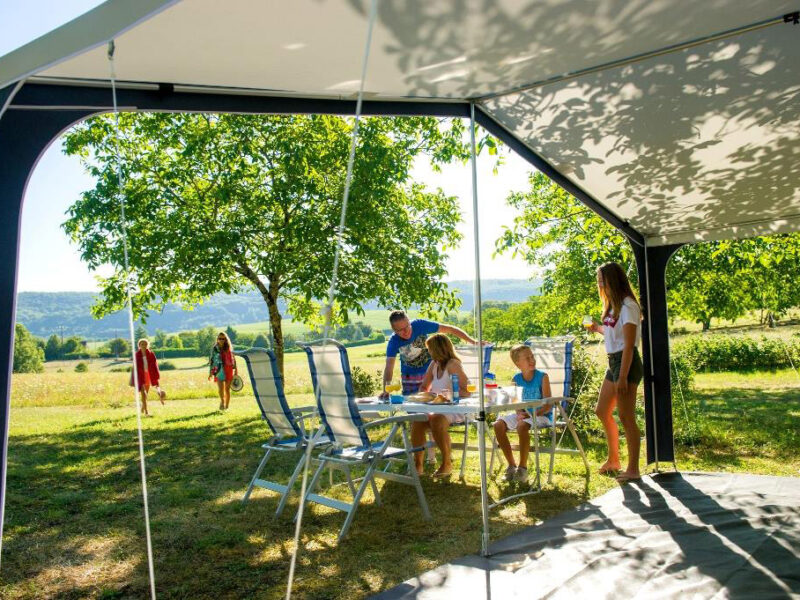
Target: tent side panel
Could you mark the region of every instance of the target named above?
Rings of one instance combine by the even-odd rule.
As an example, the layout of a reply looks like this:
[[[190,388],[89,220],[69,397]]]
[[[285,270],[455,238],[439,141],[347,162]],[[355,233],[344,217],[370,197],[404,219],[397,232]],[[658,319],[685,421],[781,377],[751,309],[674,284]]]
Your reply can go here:
[[[0,207],[3,211],[3,217],[0,221],[0,541],[2,536],[4,518],[8,439],[13,358],[17,272],[22,201],[28,180],[40,156],[56,136],[72,123],[90,114],[85,111],[24,111],[9,109],[0,120]]]
[[[633,246],[637,264],[640,292],[644,318],[642,332],[646,432],[647,464],[663,462],[674,462],[672,403],[670,374],[671,368],[665,275],[669,259],[681,245],[649,247]]]

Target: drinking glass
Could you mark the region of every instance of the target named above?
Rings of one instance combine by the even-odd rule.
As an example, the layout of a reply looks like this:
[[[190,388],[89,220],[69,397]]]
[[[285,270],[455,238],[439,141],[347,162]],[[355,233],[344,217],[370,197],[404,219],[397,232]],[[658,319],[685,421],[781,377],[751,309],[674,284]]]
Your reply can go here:
[[[588,315],[584,315],[582,321],[582,325],[586,328],[592,327],[593,321],[592,317]]]

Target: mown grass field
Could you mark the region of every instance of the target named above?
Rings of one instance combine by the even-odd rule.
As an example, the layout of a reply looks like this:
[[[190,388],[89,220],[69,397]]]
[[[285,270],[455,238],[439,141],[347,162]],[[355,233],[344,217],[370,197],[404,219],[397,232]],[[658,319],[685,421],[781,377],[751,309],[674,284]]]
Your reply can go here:
[[[75,373],[65,364],[38,375],[14,375],[8,463],[8,494],[0,587],[1,598],[143,598],[148,590],[135,418],[127,373],[112,373],[110,361],[95,361],[87,373]],[[234,396],[229,413],[217,412],[214,385],[207,382],[203,359],[177,359],[178,370],[163,373],[170,399],[165,406],[153,405],[154,417],[144,420],[149,492],[157,588],[160,598],[282,598],[287,575],[297,497],[293,496],[282,519],[273,519],[277,495],[258,488],[246,508],[239,501],[260,458],[259,444],[267,434],[248,388]],[[345,542],[336,544],[336,536],[344,515],[315,505],[305,519],[295,585],[297,598],[359,598],[392,586],[424,570],[480,549],[480,495],[477,456],[469,457],[466,483],[446,483],[424,478],[423,485],[435,521],[423,521],[412,488],[392,483],[380,483],[383,505],[375,506],[369,493]],[[676,447],[681,470],[738,471],[800,477],[800,381],[792,370],[772,372],[699,374],[695,393],[686,400],[686,413],[697,433],[691,444]],[[602,494],[616,484],[612,480],[594,475],[586,482],[579,460],[559,457],[554,484],[539,495],[509,505],[491,516],[492,539],[497,539]],[[292,405],[308,404],[312,396],[305,354],[286,355],[287,392]],[[351,363],[373,373],[383,367],[382,345],[350,348]],[[583,435],[594,470],[603,460],[604,442],[599,436]],[[288,454],[273,462],[264,476],[287,477],[296,459]],[[514,371],[506,352],[497,352],[492,365],[502,381]],[[499,482],[497,469],[488,488],[493,497],[513,493],[515,488]]]

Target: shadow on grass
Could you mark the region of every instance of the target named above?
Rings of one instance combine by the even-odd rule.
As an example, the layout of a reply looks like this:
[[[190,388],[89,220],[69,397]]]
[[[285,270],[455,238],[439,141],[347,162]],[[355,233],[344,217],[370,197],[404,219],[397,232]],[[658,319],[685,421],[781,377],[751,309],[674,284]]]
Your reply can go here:
[[[142,597],[148,590],[135,416],[94,420],[50,435],[15,435],[10,442],[6,534],[4,546],[3,584],[8,595],[82,597]],[[163,420],[149,420],[145,435],[150,508],[157,586],[160,597],[283,597],[299,493],[293,494],[282,518],[273,519],[278,495],[257,489],[246,507],[239,502],[261,457],[260,446],[268,434],[265,424],[255,419],[207,411]],[[380,484],[382,504],[377,506],[369,492],[344,543],[335,542],[345,514],[314,505],[306,512],[295,586],[299,597],[320,598],[358,597],[384,589],[437,564],[479,549],[481,529],[479,487],[475,484],[443,483],[424,478],[423,485],[434,520],[424,521],[413,488],[391,482]],[[518,504],[511,517],[492,514],[492,534],[495,538],[584,501],[585,492],[550,490]],[[285,482],[298,457],[288,453],[271,460],[261,477]],[[346,486],[338,486],[333,495],[349,500]],[[92,583],[85,583],[84,571],[96,573]],[[476,461],[467,477],[474,477]]]
[[[13,435],[9,444],[6,537],[4,543],[2,596],[143,597],[148,590],[135,416],[129,414],[118,418],[98,419],[43,435]],[[177,417],[148,419],[145,435],[157,588],[162,598],[283,597],[288,570],[298,490],[291,496],[282,519],[272,518],[279,499],[274,493],[256,489],[247,507],[239,502],[261,457],[260,445],[269,434],[264,424],[254,418],[176,404]],[[423,479],[423,485],[434,519],[423,521],[413,488],[391,482],[380,484],[383,503],[379,507],[368,492],[347,538],[339,545],[336,538],[345,515],[314,505],[306,512],[295,587],[300,598],[345,598],[367,596],[452,559],[479,551],[481,532],[479,477],[476,453],[469,453],[466,484]],[[799,393],[729,389],[697,392],[689,407],[701,428],[703,458],[721,471],[741,468],[743,446],[778,455],[797,453]],[[587,489],[580,460],[557,458],[555,486],[492,512],[490,525],[493,541],[578,505],[614,485],[593,475]],[[288,452],[270,461],[262,477],[285,482],[298,457]],[[605,442],[600,435],[582,436],[590,461],[597,464],[605,454]],[[518,491],[499,482],[498,472],[490,475],[489,494],[496,498]],[[345,485],[333,491],[334,496],[350,500]],[[87,582],[86,572],[96,574]]]

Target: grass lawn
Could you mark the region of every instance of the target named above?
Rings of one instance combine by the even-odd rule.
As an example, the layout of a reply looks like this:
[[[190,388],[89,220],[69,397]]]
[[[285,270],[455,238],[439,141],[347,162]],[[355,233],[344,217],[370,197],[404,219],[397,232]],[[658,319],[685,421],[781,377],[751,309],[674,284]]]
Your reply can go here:
[[[0,591],[1,598],[142,598],[148,591],[135,421],[126,375],[97,365],[86,374],[67,372],[14,376],[8,463],[8,493]],[[156,406],[144,424],[157,589],[161,598],[282,598],[287,575],[297,497],[293,495],[284,517],[275,521],[276,494],[258,488],[246,508],[239,501],[260,458],[259,444],[267,433],[251,396],[235,395],[229,413],[219,413],[203,368],[189,364],[163,375],[171,398],[165,407]],[[462,555],[480,550],[480,497],[477,459],[470,457],[466,484],[437,482],[427,477],[422,482],[435,521],[423,521],[412,488],[380,481],[384,504],[376,507],[369,494],[343,544],[335,544],[344,514],[314,505],[306,516],[295,584],[297,598],[355,598],[385,589],[422,571]],[[772,373],[721,373],[697,375],[697,388],[685,407],[695,433],[689,444],[676,447],[681,470],[738,471],[800,477],[800,384],[791,370]],[[541,493],[491,514],[492,539],[497,539],[604,493],[616,484],[607,478],[592,476],[587,485],[578,460],[559,457],[554,484]],[[305,355],[287,355],[287,385],[293,405],[311,401]],[[373,372],[383,365],[379,347],[351,348],[351,362]],[[595,469],[603,460],[604,444],[601,437],[585,435],[590,459]],[[273,462],[266,476],[288,473],[296,458],[287,456]],[[511,367],[504,351],[493,362],[501,380],[511,373]],[[514,490],[493,481],[488,492],[495,497]],[[192,397],[194,382],[207,398]],[[688,427],[676,415],[676,428]]]

